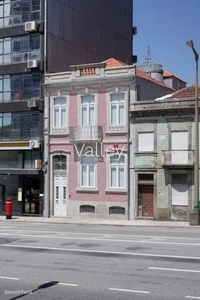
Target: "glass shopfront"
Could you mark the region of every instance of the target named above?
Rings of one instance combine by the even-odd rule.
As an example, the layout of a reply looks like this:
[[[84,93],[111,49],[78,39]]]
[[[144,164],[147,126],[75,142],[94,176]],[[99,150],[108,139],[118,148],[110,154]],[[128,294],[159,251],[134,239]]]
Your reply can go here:
[[[43,175],[41,171],[35,169],[35,160],[40,159],[41,155],[39,150],[12,150],[8,151],[0,151],[0,214],[5,212],[5,206],[6,198],[13,198],[13,214],[38,214],[42,213],[40,206],[40,193],[43,188],[42,184],[43,180]]]

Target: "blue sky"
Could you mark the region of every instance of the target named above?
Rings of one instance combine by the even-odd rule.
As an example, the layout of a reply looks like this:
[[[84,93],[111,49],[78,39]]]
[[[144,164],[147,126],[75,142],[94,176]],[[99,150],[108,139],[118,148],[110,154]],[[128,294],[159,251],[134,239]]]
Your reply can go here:
[[[148,44],[150,47],[150,51],[153,59],[163,65],[163,68],[171,72],[186,81],[187,81],[188,85],[195,83],[195,63],[194,56],[191,49],[186,45],[186,40],[193,40],[196,51],[200,54],[200,0],[133,0],[134,9],[133,12],[133,25],[138,27],[138,32],[136,36],[134,36],[133,49],[134,54],[138,56],[138,63],[144,60],[147,50]],[[200,68],[200,61],[199,63],[199,70]]]

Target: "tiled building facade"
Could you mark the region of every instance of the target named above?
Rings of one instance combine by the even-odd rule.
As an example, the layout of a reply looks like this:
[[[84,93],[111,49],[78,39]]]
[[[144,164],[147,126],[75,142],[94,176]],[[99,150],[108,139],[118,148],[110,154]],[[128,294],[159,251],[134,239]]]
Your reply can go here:
[[[133,129],[133,140],[136,142],[132,144],[131,152],[132,151],[130,167],[133,179],[133,187],[131,194],[132,204],[134,208],[134,216],[137,218],[152,218],[164,220],[189,220],[189,215],[193,206],[194,182],[194,86],[176,92],[162,100],[143,102],[137,102],[132,105],[131,110]]]

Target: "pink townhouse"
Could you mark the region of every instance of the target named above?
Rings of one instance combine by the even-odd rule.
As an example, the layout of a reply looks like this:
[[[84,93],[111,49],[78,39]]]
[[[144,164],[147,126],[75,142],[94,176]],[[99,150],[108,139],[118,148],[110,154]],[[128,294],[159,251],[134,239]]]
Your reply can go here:
[[[135,101],[135,67],[126,65],[114,59],[109,59],[105,62],[83,65],[75,65],[70,67],[70,71],[62,73],[47,74],[45,78],[44,143],[44,163],[45,167],[44,198],[44,216],[78,217],[119,218],[127,219],[130,213],[129,200],[129,175],[128,168],[130,140],[129,107],[131,101]]]

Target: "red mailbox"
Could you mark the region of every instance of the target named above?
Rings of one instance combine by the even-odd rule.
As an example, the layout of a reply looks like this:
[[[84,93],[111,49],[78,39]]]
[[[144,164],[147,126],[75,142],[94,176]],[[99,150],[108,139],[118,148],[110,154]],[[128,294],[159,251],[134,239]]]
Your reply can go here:
[[[14,199],[10,198],[6,198],[6,219],[11,219],[12,217],[12,200]]]

